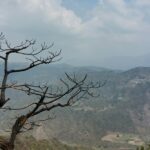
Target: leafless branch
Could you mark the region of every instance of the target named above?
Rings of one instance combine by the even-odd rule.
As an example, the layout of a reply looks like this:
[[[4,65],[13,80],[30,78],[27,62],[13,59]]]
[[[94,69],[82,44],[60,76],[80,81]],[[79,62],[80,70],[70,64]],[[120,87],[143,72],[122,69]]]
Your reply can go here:
[[[4,150],[14,150],[14,144],[16,137],[18,134],[26,131],[31,130],[36,126],[40,126],[37,122],[45,121],[51,119],[51,116],[44,119],[38,120],[32,120],[35,116],[39,115],[44,112],[49,112],[54,109],[59,107],[63,108],[66,107],[71,106],[79,100],[91,97],[98,97],[97,90],[96,90],[104,85],[104,83],[96,82],[97,83],[87,81],[87,75],[79,78],[74,74],[72,75],[65,73],[65,77],[60,79],[60,83],[59,87],[61,87],[62,91],[52,91],[49,89],[49,85],[45,84],[46,85],[26,83],[20,84],[16,82],[12,83],[9,83],[8,80],[10,74],[22,72],[27,71],[35,67],[39,66],[43,64],[49,64],[60,60],[61,51],[53,52],[49,50],[54,44],[48,45],[45,43],[41,44],[39,49],[35,48],[36,40],[26,40],[22,42],[16,46],[13,46],[7,41],[2,33],[0,33],[0,41],[4,41],[0,43],[0,59],[4,60],[3,73],[3,77],[2,82],[0,86],[0,109],[7,111],[13,111],[11,110],[17,111],[26,110],[23,115],[18,116],[15,118],[15,122],[11,130],[11,134],[9,140],[2,143],[0,143],[0,147]],[[16,108],[6,105],[7,101],[12,99],[6,97],[6,89],[11,89],[16,91],[20,91],[25,93],[29,96],[36,96],[36,101],[30,103],[20,107]],[[9,59],[13,54],[27,57],[28,65],[25,67],[13,69],[9,69]],[[45,55],[43,53],[47,55],[44,57],[40,57]],[[28,51],[29,47],[31,49]],[[2,45],[5,44],[5,46]]]
[[[41,45],[40,49],[36,49],[32,46],[34,46],[36,42],[35,40],[27,40],[23,42],[16,46],[11,46],[11,45],[6,39],[5,42],[5,48],[2,47],[2,43],[0,46],[0,53],[3,53],[3,55],[0,55],[0,57],[3,61],[4,59],[4,75],[2,80],[2,84],[0,88],[0,108],[2,108],[6,103],[9,99],[10,98],[6,98],[5,93],[6,93],[6,89],[11,88],[10,86],[7,86],[7,82],[9,74],[14,73],[22,72],[26,71],[43,64],[49,64],[60,60],[62,58],[59,58],[60,54],[61,54],[61,50],[57,52],[52,52],[48,49],[52,48],[53,44],[49,45],[49,46],[45,43],[41,44]],[[8,69],[8,62],[10,55],[12,55],[13,54],[25,56],[28,56],[27,60],[29,60],[29,64],[25,67],[24,67],[17,69]],[[2,33],[0,35],[0,40],[4,40],[4,37]],[[43,53],[46,53],[46,57],[42,57],[38,55],[43,55]],[[27,51],[28,48],[32,48],[32,51]]]

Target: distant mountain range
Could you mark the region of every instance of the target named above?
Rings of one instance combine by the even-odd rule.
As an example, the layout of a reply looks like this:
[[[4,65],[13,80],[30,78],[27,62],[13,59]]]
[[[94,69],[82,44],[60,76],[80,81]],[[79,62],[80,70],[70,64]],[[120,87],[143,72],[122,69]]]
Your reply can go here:
[[[61,141],[73,144],[74,143],[82,145],[86,145],[99,147],[99,146],[103,145],[108,147],[113,144],[117,147],[121,145],[131,147],[146,142],[150,140],[150,67],[139,67],[131,69],[126,71],[118,70],[114,70],[102,68],[94,67],[73,67],[69,65],[52,65],[50,66],[42,66],[27,72],[23,73],[16,74],[13,76],[11,76],[11,81],[16,80],[20,82],[46,82],[54,84],[58,84],[58,79],[64,76],[64,72],[73,73],[80,75],[87,73],[89,80],[96,81],[106,81],[106,83],[100,90],[100,97],[79,102],[72,107],[65,109],[59,109],[52,111],[56,114],[56,118],[46,122],[47,123],[42,124],[43,129],[39,131],[39,129],[34,130],[33,134],[37,139],[38,135],[37,133],[45,135],[45,138],[56,138]],[[19,101],[19,106],[25,103],[29,100],[23,94],[20,100],[20,92],[18,95],[12,92],[9,92],[9,95],[13,97],[12,105],[16,105],[16,101]],[[17,113],[13,111],[9,117],[6,111],[5,115],[0,116],[0,123],[2,128],[8,124],[5,118],[10,117]],[[11,67],[20,67],[20,65],[13,63]],[[44,114],[39,117],[44,118]]]
[[[149,53],[145,55],[135,56],[137,55],[133,56],[116,56],[104,59],[101,63],[101,65],[106,66],[110,68],[117,69],[121,69],[126,70],[124,69],[129,69],[139,66],[143,66],[150,67],[150,53]]]

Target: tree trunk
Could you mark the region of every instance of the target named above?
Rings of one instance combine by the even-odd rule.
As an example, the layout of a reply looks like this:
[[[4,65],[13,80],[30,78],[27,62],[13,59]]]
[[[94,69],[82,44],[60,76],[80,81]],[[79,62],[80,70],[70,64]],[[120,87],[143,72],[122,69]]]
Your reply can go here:
[[[8,141],[2,140],[4,141],[0,141],[0,150],[14,150],[14,145],[11,145]]]
[[[14,150],[14,144],[17,136],[20,131],[25,123],[27,119],[26,116],[22,116],[18,118],[13,126],[12,131],[10,137],[10,139],[8,140],[4,139],[0,139],[0,149],[3,150]]]

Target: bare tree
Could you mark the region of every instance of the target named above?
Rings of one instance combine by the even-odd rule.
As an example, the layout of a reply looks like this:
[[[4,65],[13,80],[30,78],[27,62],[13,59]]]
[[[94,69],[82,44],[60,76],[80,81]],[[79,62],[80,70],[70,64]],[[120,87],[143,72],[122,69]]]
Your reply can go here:
[[[16,46],[12,46],[5,38],[5,37],[1,32],[0,37],[0,58],[3,62],[3,76],[0,87],[0,109],[11,111],[16,110],[16,111],[25,110],[29,111],[24,111],[24,115],[21,115],[17,117],[12,126],[9,138],[4,140],[0,141],[0,148],[3,150],[13,150],[14,148],[16,138],[18,134],[24,131],[33,129],[37,125],[35,120],[33,121],[33,117],[38,115],[44,112],[48,111],[48,112],[55,108],[60,107],[64,108],[73,105],[77,101],[86,98],[90,96],[92,97],[96,96],[94,90],[103,86],[100,82],[95,83],[91,82],[87,83],[87,75],[83,76],[83,78],[78,78],[74,75],[70,75],[65,72],[65,79],[60,79],[60,83],[62,84],[63,90],[60,92],[57,91],[53,92],[49,90],[49,85],[38,84],[20,83],[22,84],[17,83],[9,82],[9,75],[21,72],[24,72],[43,64],[49,64],[60,60],[61,51],[54,52],[50,51],[50,47],[51,49],[54,44],[48,45],[44,43],[40,45],[38,49],[35,48],[36,42],[35,40],[26,40],[22,42]],[[12,89],[16,91],[20,91],[25,93],[31,98],[30,96],[36,96],[38,101],[32,102],[22,107],[14,108],[18,105],[12,106],[7,106],[8,101],[12,101],[10,97],[7,97],[6,92],[8,89]],[[10,56],[15,54],[17,58],[17,56],[21,56],[26,57],[28,64],[24,67],[16,69],[9,69],[9,64]],[[49,117],[40,121],[45,121],[51,118]],[[43,53],[46,53],[46,57],[42,57]]]

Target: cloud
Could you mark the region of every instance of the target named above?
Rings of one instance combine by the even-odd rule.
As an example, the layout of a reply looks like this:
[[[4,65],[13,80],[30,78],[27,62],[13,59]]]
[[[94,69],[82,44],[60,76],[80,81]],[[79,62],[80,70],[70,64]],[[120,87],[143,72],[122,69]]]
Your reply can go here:
[[[28,21],[29,21],[29,23],[33,24],[35,23],[31,21],[34,20],[36,18],[43,19],[38,21],[40,22],[38,23],[47,23],[56,25],[59,27],[70,29],[70,31],[74,32],[76,31],[77,32],[80,30],[82,21],[79,17],[77,17],[73,11],[69,10],[64,7],[61,6],[61,1],[59,0],[25,0],[27,1],[21,0],[6,0],[0,7],[2,10],[3,11],[2,14],[4,14],[7,19],[7,23],[9,24],[9,20],[15,21],[16,23],[16,25],[19,21],[20,20],[24,22],[22,23],[29,24],[25,22]],[[24,17],[26,18],[21,18]],[[31,20],[29,19],[32,18]]]
[[[149,43],[150,23],[150,0],[100,0],[96,3],[92,5],[92,9],[86,9],[85,18],[82,17],[83,14],[78,13],[68,6],[67,7],[63,4],[63,0],[7,0],[1,1],[0,10],[0,20],[1,18],[0,26],[1,30],[8,35],[10,35],[10,39],[14,40],[19,39],[34,37],[41,40],[49,41],[55,41],[57,48],[62,48],[64,55],[64,61],[69,62],[73,64],[88,64],[86,65],[95,64],[100,64],[102,60],[111,56],[122,55],[140,55],[144,54],[148,52],[150,47]]]
[[[64,7],[61,6],[61,0],[30,0],[24,1],[26,2],[22,4],[22,1],[20,0],[20,4],[21,6],[24,5],[27,12],[33,13],[38,12],[42,13],[47,22],[53,22],[58,25],[60,25],[73,30],[78,31],[80,30],[82,20],[78,17],[77,17],[73,11],[69,10]]]
[[[137,32],[141,30],[141,26],[142,28],[145,24],[144,19],[145,14],[143,12],[137,8],[129,6],[130,5],[123,0],[115,1],[117,0],[105,0],[105,2],[101,5],[97,6],[93,13],[93,20],[97,20],[97,24],[103,25],[102,27],[109,30],[113,30],[115,33],[116,31],[119,32],[124,33],[124,31],[128,32],[137,31]],[[148,26],[150,25],[148,24],[147,24]],[[116,28],[116,30],[113,29]]]
[[[106,32],[106,35],[108,32],[115,33],[121,33],[121,34],[134,32],[138,32],[142,31],[145,27],[149,28],[149,21],[148,23],[144,20],[146,15],[146,12],[141,10],[138,6],[144,6],[150,4],[149,0],[137,0],[131,5],[124,0],[111,0],[99,1],[99,5],[95,6],[94,10],[89,10],[88,16],[89,14],[90,16],[88,20],[84,20],[79,16],[76,15],[75,12],[62,6],[62,0],[25,0],[27,1],[21,0],[6,0],[5,5],[1,5],[5,8],[9,9],[11,10],[7,13],[6,11],[6,15],[7,14],[10,13],[8,17],[11,21],[10,15],[13,19],[12,15],[16,16],[21,17],[17,19],[19,20],[22,16],[24,16],[28,17],[25,19],[31,18],[35,19],[34,18],[38,17],[38,15],[43,19],[38,21],[42,23],[47,23],[50,25],[52,24],[57,26],[60,28],[65,28],[68,32],[84,34],[87,36],[89,31],[89,35],[93,34],[100,34]],[[19,11],[20,15],[19,16],[17,15],[17,11]],[[5,11],[3,11],[4,15]],[[12,10],[15,9],[17,10]]]
[[[148,0],[141,0],[143,1],[139,0],[136,0],[136,4],[139,6],[150,6],[150,1]]]

